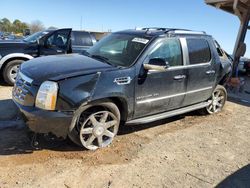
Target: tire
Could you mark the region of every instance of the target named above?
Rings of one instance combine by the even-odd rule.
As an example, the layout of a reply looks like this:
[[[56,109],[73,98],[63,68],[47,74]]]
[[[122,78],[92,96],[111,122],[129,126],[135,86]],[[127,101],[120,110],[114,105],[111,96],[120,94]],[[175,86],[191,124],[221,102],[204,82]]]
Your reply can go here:
[[[217,86],[213,92],[212,95],[208,101],[210,104],[205,108],[200,110],[200,113],[204,115],[209,114],[214,114],[219,112],[222,111],[223,107],[224,107],[225,103],[227,100],[227,93],[226,89],[222,86],[221,85],[217,85]]]
[[[94,150],[105,147],[109,146],[112,142],[118,131],[120,123],[120,112],[118,108],[114,103],[110,102],[105,102],[93,105],[88,105],[80,107],[76,112],[73,118],[71,125],[69,129],[68,137],[76,144],[80,146],[90,150]]]
[[[25,60],[15,60],[8,62],[6,66],[4,67],[3,72],[3,77],[6,83],[8,83],[10,85],[14,85],[17,74],[19,67],[24,61]]]

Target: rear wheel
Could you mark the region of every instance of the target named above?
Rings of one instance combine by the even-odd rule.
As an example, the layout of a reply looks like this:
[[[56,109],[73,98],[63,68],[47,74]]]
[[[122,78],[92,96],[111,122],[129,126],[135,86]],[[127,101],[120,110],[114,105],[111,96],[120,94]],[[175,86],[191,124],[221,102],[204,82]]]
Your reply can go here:
[[[69,133],[69,137],[73,142],[90,150],[97,150],[95,149],[106,147],[111,144],[118,131],[120,122],[120,114],[119,110],[116,105],[110,102],[101,103],[96,106],[90,107],[92,106],[81,107],[78,111],[73,119],[72,123],[73,127]]]
[[[15,60],[8,62],[6,66],[4,67],[3,71],[3,75],[5,82],[9,84],[10,85],[14,85],[15,81],[15,80],[17,76],[18,71],[21,64],[21,63],[25,62],[22,60]]]
[[[227,93],[226,89],[222,86],[220,85],[218,85],[213,92],[211,98],[208,100],[209,104],[206,108],[201,110],[202,113],[205,114],[212,114],[220,112],[223,108],[227,99]]]

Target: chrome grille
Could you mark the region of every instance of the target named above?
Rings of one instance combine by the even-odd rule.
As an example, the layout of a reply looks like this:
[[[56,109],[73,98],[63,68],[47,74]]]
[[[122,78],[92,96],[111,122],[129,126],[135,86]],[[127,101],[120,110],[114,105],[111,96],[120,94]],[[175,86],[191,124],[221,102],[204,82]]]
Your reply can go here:
[[[32,85],[33,80],[30,78],[24,75],[23,73],[19,72],[16,78],[16,80],[15,84],[13,88],[13,96],[19,103],[23,104],[24,100],[25,102],[25,98],[29,93],[29,91]]]

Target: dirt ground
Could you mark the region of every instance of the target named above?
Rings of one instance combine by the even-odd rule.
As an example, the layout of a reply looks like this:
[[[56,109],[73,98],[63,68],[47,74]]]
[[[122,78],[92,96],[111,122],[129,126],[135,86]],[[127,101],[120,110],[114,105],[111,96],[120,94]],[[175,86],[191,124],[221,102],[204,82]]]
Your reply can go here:
[[[0,188],[11,187],[64,187],[68,188],[75,187],[119,187],[216,187],[250,187],[250,109],[249,105],[243,103],[227,102],[223,112],[210,116],[201,116],[194,112],[162,121],[144,125],[132,126],[122,128],[118,136],[110,147],[95,151],[96,152],[83,150],[68,141],[48,140],[44,138],[40,139],[40,145],[41,149],[37,150],[32,147],[25,127],[21,127],[5,128],[0,130]],[[0,86],[0,106],[1,110],[7,110],[11,105],[10,94],[11,96],[11,88]],[[4,124],[5,120],[0,122]]]

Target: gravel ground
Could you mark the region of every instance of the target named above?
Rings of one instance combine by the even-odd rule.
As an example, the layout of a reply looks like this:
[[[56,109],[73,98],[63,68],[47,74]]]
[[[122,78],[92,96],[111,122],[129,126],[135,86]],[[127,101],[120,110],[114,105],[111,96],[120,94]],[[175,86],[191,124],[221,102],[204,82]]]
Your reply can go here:
[[[23,127],[0,129],[0,188],[11,187],[116,187],[213,187],[250,187],[250,110],[248,105],[227,102],[223,112],[210,116],[200,116],[195,113],[191,113],[151,124],[131,126],[122,129],[112,145],[110,147],[95,151],[95,152],[83,150],[68,141],[48,140],[44,138],[40,138],[40,146],[42,149],[37,150],[31,147],[26,128]],[[11,88],[0,87],[0,109],[3,105],[2,102],[10,98]]]

